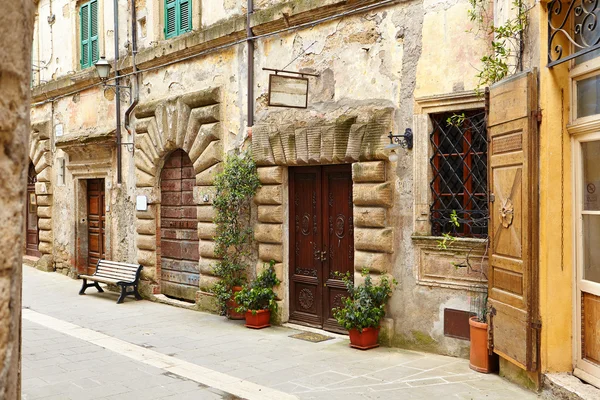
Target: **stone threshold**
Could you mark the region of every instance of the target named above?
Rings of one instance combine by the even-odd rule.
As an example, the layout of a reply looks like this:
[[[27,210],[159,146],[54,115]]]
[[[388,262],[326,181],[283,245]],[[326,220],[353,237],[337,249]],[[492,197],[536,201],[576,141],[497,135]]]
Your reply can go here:
[[[292,323],[282,323],[283,327],[299,331],[310,332],[332,337],[336,339],[348,339],[348,335],[341,334],[327,331],[320,329]]]
[[[544,384],[542,398],[550,400],[595,400],[600,399],[600,389],[597,388],[580,380],[580,379],[569,373],[552,373],[544,375]]]

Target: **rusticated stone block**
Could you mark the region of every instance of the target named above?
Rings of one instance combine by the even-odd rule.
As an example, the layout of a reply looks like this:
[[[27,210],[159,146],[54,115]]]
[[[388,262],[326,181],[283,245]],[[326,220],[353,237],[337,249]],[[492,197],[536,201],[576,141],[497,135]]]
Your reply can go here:
[[[156,282],[156,269],[154,268],[143,268],[141,272],[141,279],[153,282]]]
[[[365,268],[372,272],[380,274],[387,272],[392,270],[392,259],[390,254],[384,253],[380,253],[360,251],[355,251],[355,260],[354,264],[356,272],[360,272]]]
[[[370,273],[373,284],[378,285],[379,285],[383,277],[387,278],[389,283],[393,286],[393,281],[394,277],[390,274],[380,274],[382,275],[375,274],[371,274]],[[364,284],[366,276],[365,278],[360,272],[355,272],[354,275],[354,282],[355,286],[359,285]]]
[[[48,206],[52,205],[52,196],[44,195],[36,195],[36,199],[38,207],[39,206]]]
[[[354,221],[354,225],[357,227],[380,228],[384,228],[386,225],[386,217],[387,211],[385,208],[377,207],[354,207],[353,213]]]
[[[215,242],[208,240],[201,240],[199,244],[199,252],[201,257],[205,258],[218,258],[215,254]]]
[[[254,200],[256,204],[265,205],[281,205],[283,202],[283,191],[281,185],[266,185],[259,188],[256,193]]]
[[[356,228],[354,232],[355,245],[355,249],[359,250],[389,253],[393,253],[393,228],[379,229]]]
[[[362,141],[366,130],[366,124],[353,124],[349,134],[347,147],[345,157],[345,161],[349,162],[352,161],[358,161],[360,157],[360,153],[362,145]]]
[[[393,187],[391,182],[385,182],[387,183],[375,184],[355,184],[353,190],[353,199],[354,205],[359,206],[384,207],[388,208],[393,206]]]
[[[201,258],[199,262],[199,268],[200,274],[212,276],[215,276],[214,269],[216,265],[219,260],[217,259],[210,258],[206,257],[207,258]]]
[[[264,185],[273,184],[281,184],[283,181],[283,172],[284,168],[280,166],[276,166],[272,167],[263,167],[257,168],[257,171],[260,183]]]
[[[212,206],[208,205],[197,206],[197,217],[198,221],[205,222],[213,222],[214,220],[216,211],[215,210]]]
[[[137,219],[136,222],[136,232],[141,235],[154,235],[156,232],[156,221],[152,219]]]
[[[260,223],[255,225],[255,238],[258,242],[263,243],[271,243],[278,244],[283,243],[283,226],[280,224],[264,224]]]
[[[335,125],[326,125],[322,127],[321,134],[321,150],[320,148],[321,156],[321,163],[329,163],[333,162],[334,137],[335,133]]]
[[[307,138],[307,128],[299,128],[295,130],[296,156],[296,160],[298,164],[308,164],[309,154]]]
[[[193,197],[194,203],[201,206],[212,205],[216,192],[216,188],[213,186],[194,186],[193,191]]]
[[[283,282],[284,278],[284,264],[282,263],[275,263],[273,267],[276,275],[278,279],[282,282]],[[256,266],[256,273],[257,275],[261,273],[267,268],[271,265],[267,262],[258,262]],[[281,283],[279,286],[283,286]]]
[[[258,218],[259,222],[268,223],[283,223],[283,206],[279,205],[272,206],[270,205],[259,205],[258,208]]]
[[[307,129],[308,155],[308,159],[309,163],[316,163],[320,162],[321,156],[321,126],[308,126]]]
[[[157,208],[158,206],[153,204],[149,204],[147,210],[145,211],[136,211],[136,218],[139,219],[156,219]]]
[[[51,168],[46,168],[41,171],[41,172],[37,174],[37,177],[38,181],[43,182],[51,182],[52,178],[52,172]]]
[[[156,249],[156,236],[152,235],[153,236],[147,235],[138,235],[137,240],[137,245],[138,249],[143,250],[155,251]]]
[[[156,178],[152,175],[137,168],[136,169],[135,173],[136,181],[136,186],[139,187],[153,187],[156,182]]]
[[[283,125],[280,127],[281,141],[283,148],[286,161],[288,165],[295,165],[297,156],[296,155],[296,143],[295,130],[294,125],[290,124],[291,125]]]
[[[38,228],[41,230],[52,230],[52,220],[49,218],[39,218],[38,221]]]
[[[210,186],[214,185],[216,175],[223,171],[223,163],[220,162],[203,171],[196,175],[196,185],[201,186]]]
[[[252,138],[252,154],[255,161],[257,165],[274,165],[275,163],[271,148],[271,145],[269,139],[269,129],[268,125],[256,125],[253,127]]]
[[[212,240],[216,235],[216,224],[212,223],[199,222],[198,225],[198,235],[199,239],[208,239]]]
[[[43,254],[52,254],[53,250],[53,247],[51,242],[46,242],[40,241],[38,245],[38,250]]]
[[[137,188],[136,191],[136,195],[139,196],[145,196],[148,204],[157,204],[161,202],[161,196],[160,191],[158,188],[154,187],[143,187],[141,188]]]
[[[199,286],[201,290],[206,291],[210,291],[210,290],[220,279],[216,277],[208,275],[205,275],[201,274],[199,280]]]
[[[142,250],[138,249],[137,256],[137,262],[145,268],[143,269],[155,267],[156,265],[156,251],[152,250],[153,251],[147,250]]]
[[[345,160],[348,143],[350,132],[351,127],[356,121],[356,117],[352,117],[348,118],[344,117],[340,117],[336,122],[335,127],[334,141],[333,162],[344,162]]]
[[[279,244],[275,244],[259,243],[259,259],[267,262],[271,260],[278,262],[283,262],[283,246]]]
[[[285,155],[283,147],[281,140],[281,136],[277,126],[269,126],[269,140],[271,147],[272,154],[276,165],[285,165],[286,163]]]
[[[223,149],[222,142],[220,140],[211,142],[203,152],[199,156],[193,163],[194,170],[197,174],[220,162],[222,158]]]
[[[385,163],[384,161],[375,161],[371,162],[360,162],[352,164],[352,178],[355,183],[374,183],[385,182],[386,178]]]
[[[35,193],[38,195],[51,195],[52,193],[52,185],[48,182],[41,182],[37,181],[35,185]]]
[[[48,230],[40,230],[38,234],[39,240],[40,241],[52,243],[53,239],[52,231]]]
[[[39,206],[41,207],[37,207],[37,214],[39,218],[51,218],[52,216],[52,207],[50,206]]]

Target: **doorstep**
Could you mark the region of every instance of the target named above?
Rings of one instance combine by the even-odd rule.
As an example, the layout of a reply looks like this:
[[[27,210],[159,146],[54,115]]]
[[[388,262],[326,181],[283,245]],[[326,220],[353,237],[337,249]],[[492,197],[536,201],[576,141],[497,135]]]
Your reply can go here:
[[[544,375],[544,384],[542,396],[543,398],[551,400],[595,400],[600,399],[600,389],[593,386],[582,381],[578,378],[569,373],[554,373]]]
[[[320,334],[325,336],[329,336],[338,339],[347,339],[349,338],[347,334],[346,335],[327,331],[320,329],[293,323],[283,323],[282,326],[290,329]]]
[[[26,265],[31,267],[35,267],[36,263],[39,261],[39,257],[32,256],[28,255],[23,255],[23,258],[22,263]]]

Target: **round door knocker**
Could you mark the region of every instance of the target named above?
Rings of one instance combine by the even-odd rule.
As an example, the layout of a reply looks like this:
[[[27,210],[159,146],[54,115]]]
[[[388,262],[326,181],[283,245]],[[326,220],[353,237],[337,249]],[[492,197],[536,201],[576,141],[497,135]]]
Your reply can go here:
[[[514,216],[514,207],[511,199],[509,198],[505,200],[504,200],[502,205],[500,208],[500,217],[503,228],[507,228],[512,224]]]

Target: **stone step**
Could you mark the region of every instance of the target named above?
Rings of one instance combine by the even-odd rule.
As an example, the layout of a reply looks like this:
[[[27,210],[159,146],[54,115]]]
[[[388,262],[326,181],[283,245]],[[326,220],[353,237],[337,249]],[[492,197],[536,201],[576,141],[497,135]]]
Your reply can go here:
[[[544,375],[544,386],[542,394],[542,398],[550,400],[595,400],[600,399],[600,389],[593,386],[582,381],[578,378],[568,373],[553,373]]]

